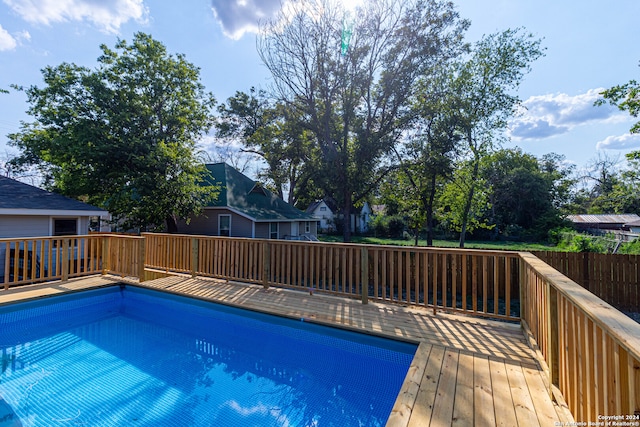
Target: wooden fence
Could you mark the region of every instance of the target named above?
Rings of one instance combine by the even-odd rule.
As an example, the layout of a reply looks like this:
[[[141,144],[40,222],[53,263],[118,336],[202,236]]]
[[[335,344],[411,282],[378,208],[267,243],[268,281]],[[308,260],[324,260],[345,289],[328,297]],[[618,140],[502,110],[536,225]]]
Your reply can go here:
[[[536,256],[597,296],[620,310],[640,312],[640,255],[581,253],[547,252],[533,252]]]
[[[522,323],[526,331],[534,340],[548,368],[549,384],[559,390],[577,421],[592,422],[602,421],[599,416],[621,416],[623,421],[633,420],[634,415],[640,415],[640,325],[530,253],[522,253]]]
[[[463,250],[308,242],[162,234],[143,234],[146,240],[146,264],[148,268],[165,272],[190,273],[194,276],[207,276],[272,286],[286,287],[360,298],[365,302],[372,300],[408,304],[515,321],[519,320],[518,254],[514,252]]]

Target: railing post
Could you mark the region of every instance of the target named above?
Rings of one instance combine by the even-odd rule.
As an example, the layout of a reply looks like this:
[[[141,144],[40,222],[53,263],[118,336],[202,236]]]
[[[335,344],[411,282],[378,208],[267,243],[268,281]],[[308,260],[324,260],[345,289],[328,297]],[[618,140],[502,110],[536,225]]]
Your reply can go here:
[[[361,250],[361,294],[362,304],[368,304],[368,293],[369,279],[368,254],[368,250],[366,247],[362,247]]]
[[[61,281],[67,281],[69,277],[69,246],[70,242],[68,238],[64,238],[62,241],[62,247],[61,249],[62,253],[60,258],[62,263],[61,270]]]
[[[146,238],[142,235],[138,240],[138,278],[140,283],[145,282],[145,274],[146,252]]]
[[[109,249],[110,239],[108,236],[106,236],[102,238],[102,275],[106,275],[108,273],[109,269],[109,265],[110,253]]]
[[[552,398],[552,385],[559,386],[559,365],[558,331],[559,325],[558,320],[557,291],[555,287],[548,283],[547,284],[547,311],[548,315],[547,324],[548,352],[547,359],[547,363],[549,370],[549,391]]]
[[[11,243],[12,242],[8,241],[5,244],[5,260],[4,281],[4,290],[8,290],[9,288],[10,263],[10,251]]]
[[[197,269],[199,264],[199,240],[193,236],[191,239],[191,278],[195,278],[197,273]]]
[[[263,286],[265,290],[269,288],[270,264],[270,243],[265,240],[263,244]]]

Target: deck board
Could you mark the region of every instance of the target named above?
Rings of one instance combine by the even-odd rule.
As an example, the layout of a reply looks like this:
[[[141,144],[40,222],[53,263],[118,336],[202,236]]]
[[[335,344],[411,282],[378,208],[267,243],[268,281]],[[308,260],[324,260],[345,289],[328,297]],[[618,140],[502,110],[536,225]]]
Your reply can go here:
[[[387,424],[394,427],[491,425],[520,426],[547,426],[557,422],[568,422],[567,413],[553,403],[545,386],[544,373],[539,366],[534,354],[527,345],[521,328],[517,325],[456,315],[435,314],[430,310],[383,303],[371,303],[364,305],[360,301],[315,293],[311,295],[307,293],[211,279],[174,276],[147,281],[136,285],[158,289],[258,311],[416,342],[420,344]],[[95,276],[86,278],[40,285],[25,286],[0,292],[0,304],[88,288],[111,285],[124,279],[110,276]]]

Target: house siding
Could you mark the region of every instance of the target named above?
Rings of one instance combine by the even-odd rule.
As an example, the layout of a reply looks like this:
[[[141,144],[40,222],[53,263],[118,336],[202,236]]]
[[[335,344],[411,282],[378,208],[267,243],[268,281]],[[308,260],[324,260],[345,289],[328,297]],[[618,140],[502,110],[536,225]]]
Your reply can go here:
[[[225,209],[205,209],[202,215],[196,217],[192,217],[188,226],[185,221],[178,221],[178,233],[194,234],[214,236],[218,236],[218,219],[220,215],[231,215],[231,237],[252,237],[252,221],[229,210]]]
[[[49,217],[43,216],[0,216],[0,238],[40,237],[50,235],[50,222]]]

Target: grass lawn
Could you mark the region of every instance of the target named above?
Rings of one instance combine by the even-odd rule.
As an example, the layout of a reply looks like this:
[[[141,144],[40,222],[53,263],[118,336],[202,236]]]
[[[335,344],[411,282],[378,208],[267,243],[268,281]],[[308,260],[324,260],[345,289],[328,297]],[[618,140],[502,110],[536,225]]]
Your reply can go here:
[[[502,241],[465,241],[465,249],[479,249],[500,250],[523,251],[548,251],[559,250],[555,247],[537,243],[514,242]],[[405,246],[414,246],[414,239],[408,240],[370,237],[362,236],[352,236],[352,243],[388,245]],[[458,240],[434,240],[433,247],[458,248],[459,244]],[[319,240],[325,242],[343,242],[342,236],[330,235],[319,235]],[[426,246],[426,240],[419,240],[419,246]]]

